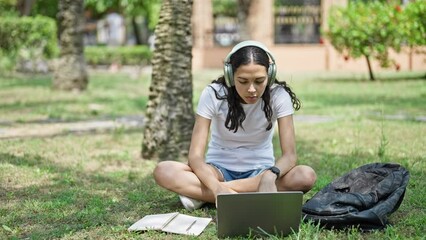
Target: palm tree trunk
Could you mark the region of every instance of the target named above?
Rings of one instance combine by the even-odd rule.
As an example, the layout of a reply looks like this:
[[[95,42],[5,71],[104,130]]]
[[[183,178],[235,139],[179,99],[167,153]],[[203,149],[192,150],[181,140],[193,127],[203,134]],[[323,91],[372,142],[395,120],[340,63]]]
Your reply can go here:
[[[84,9],[84,0],[59,0],[59,11],[58,15],[59,31],[60,57],[56,64],[53,79],[53,88],[56,89],[71,91],[69,90],[83,90],[87,88],[88,80],[84,55],[83,37],[84,23],[83,13]]]
[[[142,157],[146,159],[163,160],[181,160],[187,157],[194,121],[194,116],[192,100],[192,75],[191,71],[192,57],[192,33],[191,24],[192,0],[164,0],[161,8],[159,21],[155,30],[156,42],[152,62],[153,70],[146,116],[147,120],[145,124],[144,135],[142,146]]]

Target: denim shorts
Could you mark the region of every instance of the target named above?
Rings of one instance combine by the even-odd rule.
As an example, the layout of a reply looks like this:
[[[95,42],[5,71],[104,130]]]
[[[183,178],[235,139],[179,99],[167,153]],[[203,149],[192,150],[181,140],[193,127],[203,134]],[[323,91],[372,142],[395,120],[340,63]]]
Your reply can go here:
[[[218,165],[217,165],[210,163],[208,163],[217,169],[221,173],[223,177],[225,182],[235,180],[248,178],[257,176],[258,175],[265,171],[268,167],[261,168],[247,171],[243,172],[241,172],[229,170]]]

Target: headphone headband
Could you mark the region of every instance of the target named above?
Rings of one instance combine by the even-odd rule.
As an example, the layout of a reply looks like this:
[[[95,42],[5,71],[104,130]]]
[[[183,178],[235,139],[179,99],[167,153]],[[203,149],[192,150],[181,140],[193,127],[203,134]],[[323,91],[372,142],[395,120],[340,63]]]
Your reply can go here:
[[[274,64],[275,62],[275,60],[273,56],[266,46],[263,44],[257,41],[252,40],[248,40],[239,43],[233,47],[231,51],[226,57],[224,61],[225,63],[229,63],[229,61],[232,55],[236,52],[242,48],[249,46],[259,47],[260,48],[266,52]]]
[[[230,87],[234,86],[234,84],[232,66],[230,63],[230,59],[233,54],[242,48],[249,46],[252,46],[257,47],[265,51],[270,59],[270,62],[268,68],[268,86],[272,85],[275,80],[276,72],[276,67],[275,60],[272,54],[265,45],[257,41],[252,40],[248,40],[239,43],[233,47],[224,60],[224,75],[225,81],[227,86]]]

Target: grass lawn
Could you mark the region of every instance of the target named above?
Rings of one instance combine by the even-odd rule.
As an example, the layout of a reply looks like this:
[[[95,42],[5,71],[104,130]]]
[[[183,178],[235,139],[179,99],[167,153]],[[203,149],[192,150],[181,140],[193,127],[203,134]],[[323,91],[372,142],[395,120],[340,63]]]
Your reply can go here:
[[[181,207],[177,196],[156,186],[151,174],[156,162],[140,158],[142,130],[126,131],[117,131],[95,134],[65,135],[49,138],[31,138],[0,140],[0,239],[194,239],[188,236],[174,235],[153,231],[142,234],[128,233],[127,228],[144,215],[177,211],[191,215],[215,218],[215,208],[204,208],[190,213]],[[335,178],[363,164],[375,162],[392,162],[401,164],[410,171],[410,180],[402,206],[388,218],[392,225],[382,231],[362,233],[354,229],[346,231],[334,231],[322,229],[310,224],[302,224],[299,234],[290,235],[287,239],[423,239],[426,232],[426,184],[425,180],[426,166],[426,123],[415,119],[426,116],[426,79],[411,79],[397,80],[384,77],[380,81],[372,82],[361,80],[356,76],[335,76],[327,74],[309,76],[305,75],[283,75],[303,102],[303,108],[295,116],[326,116],[329,121],[295,121],[299,163],[310,165],[317,171],[318,180],[313,190],[304,196],[306,200]],[[124,74],[95,74],[91,76],[89,89],[82,93],[55,92],[50,90],[50,76],[14,77],[0,77],[0,129],[18,126],[26,126],[49,119],[67,121],[143,114],[148,100],[149,74],[145,73],[140,77],[134,77]],[[194,72],[194,103],[196,104],[201,90],[210,80],[219,75],[220,71]],[[204,239],[216,239],[216,226],[213,221],[199,238]]]

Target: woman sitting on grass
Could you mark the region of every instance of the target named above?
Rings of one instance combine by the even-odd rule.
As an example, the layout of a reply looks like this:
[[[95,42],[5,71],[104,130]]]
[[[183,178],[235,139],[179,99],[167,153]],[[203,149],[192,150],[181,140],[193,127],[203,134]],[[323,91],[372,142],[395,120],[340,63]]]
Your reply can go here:
[[[213,82],[205,88],[200,97],[189,151],[188,164],[175,161],[164,161],[159,163],[154,170],[154,178],[159,185],[178,194],[184,207],[190,211],[199,208],[206,202],[214,203],[218,194],[223,193],[254,192],[270,192],[296,190],[307,192],[311,189],[316,179],[316,174],[311,167],[296,164],[297,157],[296,152],[293,118],[294,109],[298,110],[300,106],[300,101],[285,82],[280,82],[275,78],[276,72],[276,67],[273,56],[261,43],[253,41],[245,41],[236,45],[225,59],[224,68],[224,75]],[[272,140],[274,132],[275,122],[278,122],[280,144],[282,152],[281,156],[275,161]],[[208,141],[208,149],[205,153]]]

